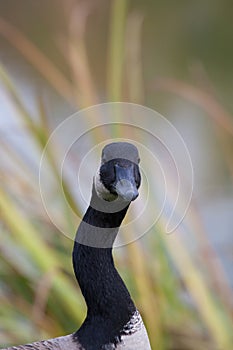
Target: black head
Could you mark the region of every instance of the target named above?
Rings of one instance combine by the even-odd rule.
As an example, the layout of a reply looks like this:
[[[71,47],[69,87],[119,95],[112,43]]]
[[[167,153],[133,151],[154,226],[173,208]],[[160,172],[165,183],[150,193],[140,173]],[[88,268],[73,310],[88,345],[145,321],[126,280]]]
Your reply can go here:
[[[137,148],[132,144],[125,142],[116,142],[105,146],[102,152],[101,163],[100,167],[95,178],[95,188],[98,196],[107,201],[112,201],[118,198],[128,202],[132,201],[138,197],[138,190],[141,181],[141,177],[138,164],[139,164],[139,156]]]

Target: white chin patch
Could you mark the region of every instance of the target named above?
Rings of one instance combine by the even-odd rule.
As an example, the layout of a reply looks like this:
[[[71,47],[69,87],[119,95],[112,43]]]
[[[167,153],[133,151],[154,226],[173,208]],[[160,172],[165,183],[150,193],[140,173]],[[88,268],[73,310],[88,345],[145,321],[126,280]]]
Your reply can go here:
[[[94,178],[95,189],[98,196],[99,197],[107,201],[112,201],[116,199],[117,197],[117,195],[112,194],[103,184],[101,181],[100,177],[100,173],[99,169],[98,169],[96,174]]]

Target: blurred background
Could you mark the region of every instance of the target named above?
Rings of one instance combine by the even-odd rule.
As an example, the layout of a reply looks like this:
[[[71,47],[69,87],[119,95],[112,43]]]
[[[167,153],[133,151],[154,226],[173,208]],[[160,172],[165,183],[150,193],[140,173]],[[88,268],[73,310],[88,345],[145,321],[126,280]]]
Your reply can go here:
[[[233,343],[233,267],[233,191],[232,187],[233,171],[233,102],[232,98],[233,74],[232,17],[233,3],[227,0],[185,1],[174,2],[162,1],[97,0],[93,1],[63,0],[38,1],[24,0],[0,1],[0,154],[1,164],[0,207],[0,347],[8,346],[70,333],[77,329],[85,316],[85,305],[73,275],[71,261],[72,240],[60,234],[47,215],[41,199],[39,185],[39,166],[42,153],[49,136],[58,125],[74,112],[99,103],[118,101],[133,102],[154,109],[166,117],[177,129],[185,141],[192,159],[194,174],[194,186],[191,204],[183,222],[171,236],[165,233],[165,219],[160,221],[141,239],[114,252],[117,265],[145,321],[153,350],[229,350]],[[58,196],[60,176],[55,151],[49,154],[47,165],[48,176],[53,179],[53,186],[48,187],[50,203],[56,206],[58,216],[74,235],[76,226],[65,209],[63,201],[67,201],[74,210],[82,215],[84,208],[68,176],[62,179],[65,198]],[[111,127],[101,134],[98,130],[88,135],[84,147],[87,151],[101,140],[126,137],[127,132],[120,127]],[[68,171],[82,161],[76,151],[66,165]],[[90,191],[90,183],[85,184]],[[144,138],[145,145],[150,141]]]

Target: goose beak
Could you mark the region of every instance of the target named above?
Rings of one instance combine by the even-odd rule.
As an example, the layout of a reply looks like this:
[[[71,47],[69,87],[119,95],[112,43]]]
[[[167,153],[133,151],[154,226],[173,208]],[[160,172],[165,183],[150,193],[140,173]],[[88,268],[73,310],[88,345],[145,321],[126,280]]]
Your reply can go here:
[[[134,166],[132,165],[129,167],[125,168],[120,166],[116,164],[115,166],[116,178],[114,188],[119,197],[120,197],[124,200],[129,202],[135,200],[138,196],[138,189],[137,189],[134,177]]]

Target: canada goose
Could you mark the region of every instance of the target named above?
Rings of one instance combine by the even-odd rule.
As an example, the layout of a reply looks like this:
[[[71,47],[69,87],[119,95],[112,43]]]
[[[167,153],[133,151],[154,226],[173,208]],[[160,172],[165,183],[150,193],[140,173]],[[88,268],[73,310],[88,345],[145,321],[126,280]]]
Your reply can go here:
[[[27,349],[34,349],[89,350],[151,350],[146,330],[139,312],[135,306],[123,281],[115,268],[112,253],[112,246],[117,234],[118,230],[130,204],[138,195],[138,190],[141,180],[138,163],[139,157],[137,148],[132,144],[125,142],[115,142],[104,147],[100,166],[94,178],[91,201],[77,232],[73,250],[73,263],[74,271],[87,305],[87,316],[80,328],[73,334],[31,344],[7,348],[8,350]]]

